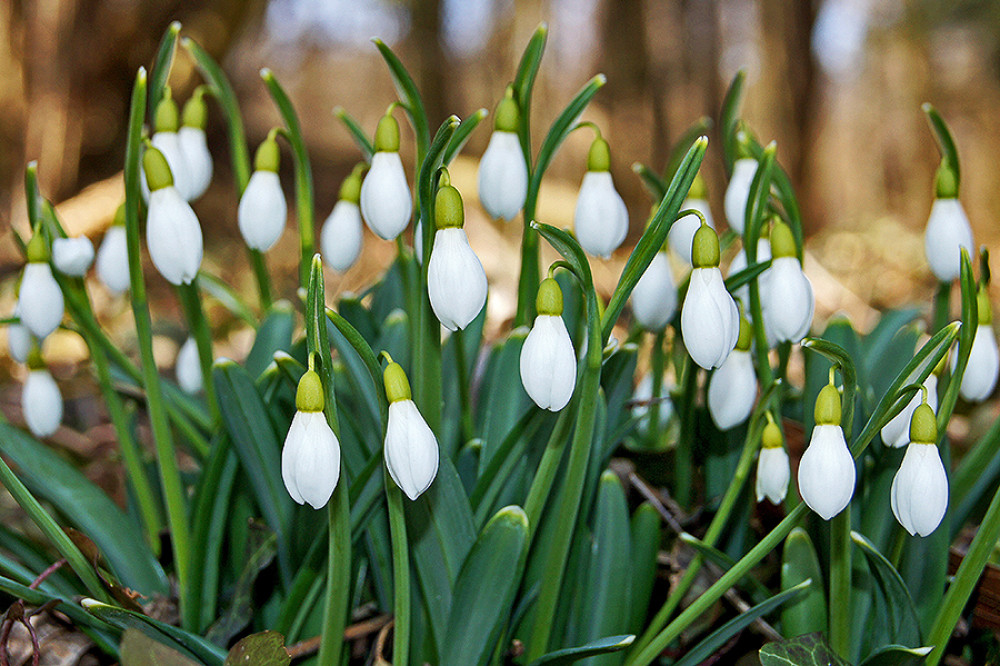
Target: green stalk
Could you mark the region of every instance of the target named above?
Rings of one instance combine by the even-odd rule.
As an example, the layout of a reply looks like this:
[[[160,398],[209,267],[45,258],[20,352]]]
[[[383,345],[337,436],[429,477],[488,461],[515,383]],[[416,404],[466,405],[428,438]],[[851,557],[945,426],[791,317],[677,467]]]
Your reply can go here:
[[[829,601],[829,638],[832,649],[843,658],[847,658],[850,652],[850,640],[851,616],[850,612],[851,584],[851,507],[849,503],[846,508],[833,518],[830,523],[830,578]]]
[[[560,413],[547,443],[524,504],[529,523],[530,536],[533,539],[541,519],[541,514],[546,504],[553,485],[554,478],[558,470],[573,421],[573,414],[576,409],[577,400],[574,395],[569,404]]]
[[[530,221],[535,218],[535,210],[537,195],[529,186],[528,196],[523,211],[523,231],[521,249],[521,261],[518,285],[518,303],[514,323],[515,327],[528,325],[535,319],[535,300],[540,279],[539,239],[538,234],[530,225]]]
[[[399,488],[389,476],[387,469],[383,465],[384,473],[384,486],[386,490],[391,536],[394,595],[394,624],[392,662],[394,666],[408,666],[410,634],[410,598],[409,551],[402,494]]]
[[[933,317],[931,333],[935,333],[947,324],[949,320],[951,286],[951,282],[940,282],[935,297],[934,302]]]
[[[471,380],[467,375],[467,366],[463,336],[463,332],[460,328],[452,333],[456,357],[456,370],[461,419],[462,444],[470,441],[475,437],[470,397],[469,384]]]
[[[164,501],[166,506],[175,566],[180,592],[179,604],[182,619],[197,611],[189,606],[187,581],[190,565],[190,537],[186,511],[185,492],[177,464],[177,457],[164,404],[160,379],[153,355],[151,321],[141,260],[139,213],[141,198],[139,183],[140,144],[146,95],[146,70],[140,67],[132,95],[125,169],[126,211],[126,229],[132,306],[147,398],[147,405],[156,452]]]
[[[659,450],[661,440],[660,423],[661,401],[663,386],[663,375],[665,368],[665,353],[664,349],[665,337],[665,330],[655,333],[651,357],[651,371],[652,375],[651,402],[648,409],[647,446],[653,450]]]
[[[685,357],[683,398],[685,402],[685,407],[681,417],[681,427],[674,458],[674,496],[679,505],[685,508],[689,507],[692,499],[693,451],[693,444],[695,424],[695,408],[697,401],[696,396],[698,387],[697,380],[699,369],[697,365],[693,363],[689,355]]]
[[[212,368],[214,360],[211,331],[206,318],[196,277],[190,284],[182,284],[177,287],[177,291],[184,310],[190,331],[196,343],[201,371],[203,388],[213,420],[217,423],[222,422],[214,382],[212,378]]]

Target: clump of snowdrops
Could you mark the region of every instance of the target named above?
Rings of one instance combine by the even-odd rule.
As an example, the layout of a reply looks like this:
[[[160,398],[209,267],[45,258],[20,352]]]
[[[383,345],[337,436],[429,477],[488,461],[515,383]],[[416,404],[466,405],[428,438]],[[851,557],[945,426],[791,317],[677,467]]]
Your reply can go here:
[[[960,170],[955,143],[937,112],[925,109],[943,154],[926,238],[928,263],[940,281],[928,322],[920,308],[889,312],[865,335],[839,316],[815,332],[813,288],[803,269],[802,219],[774,143],[762,146],[738,114],[744,79],[736,76],[721,112],[719,148],[728,171],[724,226],[715,224],[699,168],[709,146],[702,120],[678,144],[664,172],[636,164],[655,209],[607,300],[594,287],[590,265],[620,251],[630,223],[611,173],[611,143],[594,123],[577,121],[605,80],[593,77],[554,119],[534,155],[528,119],[547,28],[535,31],[491,118],[485,108],[462,120],[452,115],[433,132],[412,78],[388,46],[375,40],[398,92],[371,137],[345,110],[337,110],[360,155],[316,241],[311,166],[294,107],[271,71],[260,73],[282,119],[250,156],[234,93],[218,65],[174,23],[165,35],[150,76],[140,68],[133,91],[125,169],[126,199],[96,253],[96,276],[112,294],[126,293],[134,314],[138,359],[123,353],[92,309],[86,280],[95,252],[89,239],[68,237],[29,164],[26,180],[31,236],[19,240],[27,261],[8,328],[11,356],[28,366],[22,403],[26,429],[0,423],[0,479],[38,530],[0,529],[0,590],[13,600],[0,640],[5,650],[10,627],[43,609],[67,618],[111,656],[136,665],[155,652],[185,664],[360,663],[366,653],[395,664],[702,663],[752,625],[765,636],[762,663],[937,663],[1000,533],[1000,425],[996,425],[954,465],[946,427],[960,398],[973,404],[993,394],[998,362],[988,291],[988,255],[979,253],[979,282],[973,277],[971,228],[958,200]],[[62,398],[44,360],[44,339],[61,325],[83,337],[117,440],[128,485],[128,506],[121,509],[45,440],[61,426]],[[203,132],[212,99],[227,122],[236,216],[256,281],[257,294],[239,294],[201,268],[204,243],[196,202],[213,178],[212,155]],[[517,311],[511,330],[500,341],[484,341],[488,279],[465,231],[467,206],[475,199],[492,218],[523,225]],[[571,233],[535,218],[545,169],[568,134],[593,131]],[[161,278],[174,285],[190,335],[178,355],[175,382],[154,364],[147,283]],[[327,299],[323,270],[347,270],[359,256],[363,225],[399,250],[381,278],[360,295]],[[301,251],[298,293],[273,294],[266,257],[288,224],[279,142],[291,147],[295,220]],[[217,358],[202,301],[210,294],[256,330],[253,348],[244,360]],[[454,188],[447,167],[487,118],[494,128],[478,173],[478,196]],[[167,85],[178,41],[206,81],[181,108]],[[946,578],[949,544],[974,519],[982,524],[954,578]],[[412,183],[400,158],[400,116],[411,123],[416,142]],[[808,443],[793,475],[786,439],[800,427]],[[672,548],[681,570],[666,584],[657,558]],[[791,355],[805,354],[805,385],[788,381]],[[563,257],[548,267],[539,264],[542,241]],[[958,280],[961,320],[951,321],[953,282]],[[165,601],[177,611],[173,624],[153,610]]]

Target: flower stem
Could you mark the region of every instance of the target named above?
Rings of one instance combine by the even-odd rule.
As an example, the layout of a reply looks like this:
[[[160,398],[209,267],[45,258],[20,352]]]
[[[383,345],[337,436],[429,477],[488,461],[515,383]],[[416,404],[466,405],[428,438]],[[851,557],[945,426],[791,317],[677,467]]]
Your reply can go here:
[[[935,293],[932,327],[930,332],[932,335],[948,324],[950,305],[951,282],[939,282],[937,293]]]
[[[250,263],[258,286],[259,304],[261,311],[265,312],[270,309],[273,302],[270,279],[263,253],[257,250],[248,247],[248,254]]]
[[[665,330],[655,334],[651,355],[651,401],[648,410],[647,445],[651,450],[659,450],[662,438],[660,427],[661,400],[663,389],[663,375],[665,368],[665,353],[664,349],[665,337]]]
[[[463,331],[459,329],[452,333],[456,358],[456,367],[457,385],[460,405],[461,421],[462,445],[473,439],[475,435],[472,414],[469,385],[471,381],[468,372],[465,354],[464,337]]]
[[[533,479],[524,505],[529,521],[530,536],[533,539],[541,519],[541,514],[547,501],[552,488],[555,475],[559,468],[569,432],[573,422],[573,414],[575,410],[576,400],[571,400],[570,404],[561,411],[548,441],[537,470]]]
[[[387,498],[392,547],[394,595],[394,626],[392,662],[394,666],[407,666],[409,657],[410,625],[410,598],[409,551],[402,494],[398,486],[393,482],[384,467],[384,482]]]
[[[517,309],[514,323],[515,327],[528,325],[534,320],[535,312],[535,301],[540,280],[539,253],[539,240],[538,233],[530,227],[530,222],[534,216],[535,202],[531,195],[537,196],[537,192],[533,193],[529,190],[528,197],[524,209],[524,223],[521,250],[521,262],[518,286],[518,298]]]
[[[674,497],[680,506],[686,508],[690,506],[692,495],[692,480],[693,468],[692,463],[695,416],[696,395],[698,387],[697,380],[699,369],[692,361],[689,355],[685,356],[683,393],[684,407],[681,418],[681,427],[674,458]]]
[[[851,617],[850,613],[851,571],[851,508],[849,503],[846,508],[833,518],[830,523],[830,578],[829,601],[829,638],[831,647],[840,657],[847,658],[850,652],[850,633]]]
[[[221,416],[212,375],[212,367],[214,360],[211,331],[204,313],[197,277],[191,284],[183,284],[178,287],[178,292],[191,333],[195,340],[197,348],[202,378],[203,387],[213,421],[221,423]]]
[[[346,479],[342,477],[336,487],[327,509],[329,530],[328,535],[328,549],[327,574],[322,633],[319,654],[319,663],[335,665],[341,663],[341,654],[344,644],[344,631],[350,609],[351,567],[351,546],[349,492]]]

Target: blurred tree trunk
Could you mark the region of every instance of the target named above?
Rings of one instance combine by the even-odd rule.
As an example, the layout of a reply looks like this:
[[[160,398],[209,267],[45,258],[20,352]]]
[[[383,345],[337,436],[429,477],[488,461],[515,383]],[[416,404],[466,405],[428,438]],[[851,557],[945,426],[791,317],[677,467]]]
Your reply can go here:
[[[449,114],[445,91],[446,62],[442,44],[441,23],[441,0],[413,0],[411,7],[411,28],[407,37],[411,44],[411,52],[417,56],[417,85],[422,95],[432,134]]]

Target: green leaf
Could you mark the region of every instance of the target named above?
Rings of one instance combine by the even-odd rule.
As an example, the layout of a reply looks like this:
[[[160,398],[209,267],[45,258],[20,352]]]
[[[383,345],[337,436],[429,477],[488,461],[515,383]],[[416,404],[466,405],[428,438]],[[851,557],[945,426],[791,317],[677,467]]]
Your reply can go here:
[[[908,648],[900,645],[888,645],[881,648],[862,662],[860,666],[920,666],[926,662],[926,657],[932,651],[931,647]]]
[[[507,438],[514,424],[530,410],[530,400],[520,385],[511,386],[511,378],[519,377],[520,353],[527,335],[527,329],[519,328],[511,332],[506,339],[493,347],[490,351],[486,369],[480,385],[477,434],[483,441],[483,449],[480,456],[480,477]]]
[[[250,307],[243,299],[241,295],[228,284],[219,278],[201,270],[198,275],[198,284],[205,292],[214,298],[231,314],[253,327],[257,327],[257,319]]]
[[[223,666],[287,666],[292,660],[284,646],[284,638],[280,633],[272,631],[265,631],[260,633],[250,635],[242,639],[233,646],[226,658]]]
[[[371,381],[362,383],[359,377],[354,377],[358,384],[358,390],[362,391],[364,396],[371,396],[377,405],[381,423],[387,422],[388,406],[384,390],[382,386],[382,374],[376,355],[363,336],[342,316],[331,309],[326,309],[326,316],[334,325],[342,338],[334,337],[334,341],[343,360],[347,357],[345,350],[340,343],[341,339],[348,343],[362,363]]]
[[[356,120],[344,109],[338,106],[333,111],[334,115],[343,123],[360,151],[365,162],[370,163],[375,150],[372,142],[368,135]]]
[[[128,628],[123,633],[119,650],[119,654],[121,666],[199,666],[198,662],[194,661],[184,654],[163,643],[154,640],[138,629]]]
[[[960,182],[960,167],[957,148],[951,133],[947,125],[936,109],[929,103],[924,103],[921,107],[925,114],[937,141],[942,158],[951,166],[954,171],[956,183]]]
[[[819,353],[835,364],[841,372],[843,385],[841,425],[845,434],[850,437],[853,430],[853,420],[857,387],[857,377],[853,360],[848,352],[841,346],[829,341],[818,338],[807,338],[801,341],[802,347]]]
[[[92,539],[105,557],[111,569],[121,583],[144,594],[166,594],[168,589],[166,576],[144,540],[136,537],[138,526],[124,514],[112,500],[73,466],[44,445],[7,423],[0,423],[0,451],[19,468],[18,478],[35,494],[53,505],[75,527]]]
[[[150,118],[154,115],[158,105],[164,95],[175,51],[175,47],[181,27],[180,21],[172,21],[162,37],[158,48],[149,81],[149,112]]]
[[[741,68],[735,75],[727,91],[722,104],[720,129],[722,140],[724,162],[728,172],[732,172],[732,167],[737,157],[737,145],[736,134],[739,122],[739,108],[742,100],[743,88],[747,72]]]
[[[732,569],[736,565],[736,561],[731,557],[717,548],[688,533],[682,533],[680,537],[681,541],[695,549],[704,558],[724,570]],[[754,576],[748,573],[739,583],[748,590],[755,601],[768,599],[771,595],[769,590]]]
[[[635,635],[618,635],[599,639],[581,646],[566,648],[546,654],[532,662],[529,666],[561,666],[574,663],[585,658],[617,652],[625,649],[632,645]]]
[[[531,166],[530,115],[531,100],[535,81],[547,39],[547,25],[543,22],[536,29],[522,54],[512,85],[515,97],[520,109],[519,138],[526,163]]]
[[[768,260],[755,263],[727,277],[725,281],[726,290],[731,293],[753,280],[771,266],[772,260]]]
[[[851,532],[852,540],[865,556],[876,585],[873,591],[876,595],[875,609],[882,611],[882,617],[877,617],[872,625],[876,628],[878,638],[873,641],[873,645],[898,644],[920,644],[921,640],[920,626],[913,601],[901,576],[888,560],[883,556],[867,538],[856,532]]]
[[[701,116],[681,136],[672,148],[663,173],[663,182],[665,183],[672,179],[695,141],[702,136],[707,135],[713,124],[711,119],[707,116]],[[662,194],[658,199],[662,199]]]
[[[271,308],[257,331],[254,343],[244,363],[247,371],[251,377],[258,377],[272,362],[276,351],[290,351],[295,322],[294,310],[288,301],[278,301]]]
[[[428,120],[419,91],[411,76],[397,56],[381,39],[375,38],[373,41],[388,66],[397,94],[413,125],[416,136],[418,156],[422,157],[427,151],[430,137]]]
[[[527,518],[521,508],[513,506],[501,510],[486,525],[469,552],[455,583],[452,607],[449,617],[441,662],[442,666],[470,666],[487,664],[493,654],[495,645],[511,612],[515,595],[519,587],[528,549],[528,529]]]
[[[768,643],[760,649],[759,654],[762,666],[851,666],[835,654],[825,641],[822,634],[815,633],[796,637],[785,641]]]
[[[258,576],[273,560],[277,551],[277,541],[275,533],[266,527],[255,523],[252,527],[246,549],[246,558],[244,567],[232,591],[230,604],[223,614],[215,621],[206,634],[206,638],[217,645],[227,645],[231,639],[245,628],[252,618],[253,612],[252,596],[254,585]]]
[[[667,188],[667,181],[662,178],[654,171],[644,164],[636,161],[632,166],[633,172],[638,176],[655,203],[660,202],[666,194]]]
[[[683,658],[676,662],[674,666],[696,666],[708,659],[734,636],[758,618],[767,614],[804,593],[811,586],[811,581],[807,580],[792,588],[784,591],[740,614],[715,631],[686,654]]]
[[[464,146],[471,136],[472,132],[476,129],[480,122],[488,116],[489,112],[484,108],[480,108],[464,120],[460,124],[452,136],[442,156],[442,164],[446,166],[450,164],[453,160],[461,151]]]
[[[781,584],[782,590],[788,590],[806,580],[812,579],[815,583],[803,597],[790,604],[786,605],[781,614],[782,630],[785,635],[794,636],[811,633],[825,631],[827,627],[827,608],[822,575],[817,555],[807,532],[799,527],[795,527],[786,538],[782,555]]]
[[[634,512],[631,519],[632,571],[630,578],[631,588],[631,620],[628,628],[632,631],[641,631],[645,624],[657,571],[657,559],[661,538],[661,519],[655,508],[649,502],[644,502]]]

